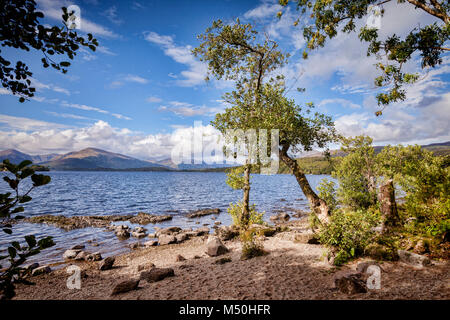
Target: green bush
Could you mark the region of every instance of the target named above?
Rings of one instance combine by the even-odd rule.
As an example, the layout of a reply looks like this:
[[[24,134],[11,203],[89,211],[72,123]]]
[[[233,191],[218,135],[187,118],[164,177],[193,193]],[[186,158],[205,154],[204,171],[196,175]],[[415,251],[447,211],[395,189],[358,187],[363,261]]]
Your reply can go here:
[[[229,208],[228,206],[227,212],[231,215],[233,222],[234,225],[244,228],[248,227],[246,226],[242,226],[242,223],[240,218],[242,213],[243,202],[239,200],[237,204],[230,203]],[[250,216],[248,225],[250,226],[253,224],[263,224],[263,217],[265,213],[266,212],[258,213],[256,210],[256,205],[252,204],[254,205],[250,205]]]
[[[350,211],[339,209],[331,216],[330,223],[322,227],[319,233],[319,238],[321,243],[334,250],[336,254],[334,264],[340,265],[351,259],[363,254],[365,247],[373,241],[376,234],[374,229],[381,221],[380,211],[371,209],[365,210]]]
[[[331,213],[335,211],[338,205],[336,197],[336,183],[325,178],[320,183],[317,189],[319,191],[318,196],[326,202],[329,208]]]

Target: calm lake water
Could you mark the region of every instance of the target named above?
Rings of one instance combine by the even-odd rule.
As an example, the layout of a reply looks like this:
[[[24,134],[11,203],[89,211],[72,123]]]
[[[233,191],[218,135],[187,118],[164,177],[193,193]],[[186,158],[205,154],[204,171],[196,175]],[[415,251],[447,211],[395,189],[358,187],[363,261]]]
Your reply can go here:
[[[204,173],[194,172],[46,172],[52,179],[51,184],[35,189],[32,193],[33,200],[25,205],[25,216],[49,214],[70,216],[81,215],[135,214],[142,212],[160,215],[172,214],[173,220],[157,224],[145,225],[149,233],[153,232],[155,227],[177,226],[196,229],[206,224],[211,228],[214,224],[213,216],[226,225],[231,224],[231,219],[226,210],[230,202],[235,202],[242,198],[242,191],[232,189],[225,184],[226,174],[213,172]],[[47,235],[53,236],[57,245],[28,260],[31,262],[50,263],[62,261],[62,252],[76,244],[85,244],[87,251],[93,252],[100,251],[104,257],[124,252],[129,250],[129,243],[139,241],[135,238],[120,241],[111,231],[95,228],[89,228],[67,231],[51,226],[40,224],[20,223],[14,226],[12,237],[0,231],[0,255],[3,255],[8,244],[14,240],[23,242],[23,235],[34,234],[37,238]],[[258,211],[265,211],[265,220],[280,211],[291,213],[299,209],[308,211],[308,203],[293,175],[251,175],[251,203],[256,204]],[[221,214],[189,219],[184,215],[188,212],[205,208],[221,208]],[[322,179],[330,176],[320,175],[309,175],[308,179],[314,189]],[[0,185],[0,193],[9,191],[3,181]],[[118,224],[127,224],[133,227],[138,226],[120,221]],[[140,242],[145,242],[149,238],[142,238]]]

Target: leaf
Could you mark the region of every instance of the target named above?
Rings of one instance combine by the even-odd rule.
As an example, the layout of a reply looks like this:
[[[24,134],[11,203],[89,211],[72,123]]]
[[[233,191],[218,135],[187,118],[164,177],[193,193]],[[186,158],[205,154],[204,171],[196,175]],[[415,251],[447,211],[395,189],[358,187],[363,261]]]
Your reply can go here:
[[[21,203],[25,203],[31,201],[32,199],[30,196],[26,195],[27,196],[23,196],[21,197],[19,202]]]
[[[54,240],[53,242],[53,237],[49,236],[48,237],[41,239],[38,241],[38,245],[41,249],[45,249],[55,245]]]
[[[30,249],[36,246],[36,240],[34,235],[27,235],[29,236],[25,236],[25,239]]]
[[[19,242],[15,241],[14,241],[10,244],[17,250],[21,250],[21,247]]]
[[[71,65],[70,62],[64,61],[59,64],[63,67],[69,67]]]
[[[34,186],[41,186],[49,183],[51,180],[50,176],[48,176],[40,174],[33,174],[31,177],[32,182],[33,180]]]
[[[7,228],[4,228],[3,231],[8,234],[12,234],[12,230]]]
[[[29,160],[25,160],[21,162],[19,162],[21,163],[17,166],[18,170],[21,170],[27,166],[31,165],[32,163],[33,162]]]
[[[8,252],[11,259],[14,259],[16,256],[17,252],[15,248],[13,247],[8,247]]]

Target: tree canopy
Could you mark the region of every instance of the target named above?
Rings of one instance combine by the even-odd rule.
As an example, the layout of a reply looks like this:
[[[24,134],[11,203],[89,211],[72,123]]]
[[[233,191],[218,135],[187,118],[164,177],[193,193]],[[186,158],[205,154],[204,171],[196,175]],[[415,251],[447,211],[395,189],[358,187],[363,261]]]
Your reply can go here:
[[[67,8],[62,7],[62,16],[63,26],[50,26],[40,23],[39,19],[44,19],[44,14],[37,10],[35,0],[0,0],[0,41],[1,47],[10,47],[16,49],[25,51],[36,50],[42,53],[42,64],[44,68],[51,67],[63,73],[67,72],[70,65],[70,61],[55,61],[53,56],[58,55],[67,56],[71,61],[81,46],[87,47],[94,52],[99,42],[89,33],[86,38],[78,35],[74,30],[69,28],[69,22],[74,12],[68,12]],[[33,97],[35,90],[30,79],[33,74],[25,62],[21,61],[17,61],[15,66],[2,55],[2,51],[0,49],[0,79],[2,86],[13,94],[20,96],[19,101],[23,102],[27,99]]]
[[[415,82],[419,78],[417,74],[406,73],[402,71],[403,65],[412,58],[415,53],[420,54],[421,68],[434,67],[442,63],[442,57],[444,53],[450,51],[446,44],[450,37],[450,5],[448,1],[428,0],[368,0],[360,1],[338,0],[294,0],[301,16],[294,24],[298,24],[300,18],[312,17],[312,23],[303,28],[303,35],[307,42],[307,49],[302,56],[308,58],[308,51],[323,47],[328,39],[332,39],[341,32],[345,33],[358,32],[359,39],[369,43],[367,56],[375,55],[379,62],[375,65],[381,72],[380,76],[376,77],[374,81],[376,87],[382,87],[388,89],[377,94],[377,100],[380,108],[375,115],[381,115],[384,108],[390,103],[404,100],[406,96],[404,85]],[[408,3],[416,9],[422,10],[438,19],[438,22],[423,26],[411,25],[411,30],[403,39],[394,33],[385,39],[381,39],[377,27],[364,26],[357,30],[356,22],[360,19],[367,17],[371,14],[371,9],[377,5],[380,9],[379,14],[383,16],[386,9],[382,6],[389,2]],[[289,0],[279,0],[280,5],[288,6]],[[384,57],[386,62],[381,62]],[[281,11],[278,16],[282,15]]]

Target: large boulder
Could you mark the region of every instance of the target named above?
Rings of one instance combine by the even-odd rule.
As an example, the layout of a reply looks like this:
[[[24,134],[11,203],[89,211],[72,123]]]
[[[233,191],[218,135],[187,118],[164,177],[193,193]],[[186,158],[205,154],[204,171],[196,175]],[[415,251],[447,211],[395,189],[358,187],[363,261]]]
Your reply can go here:
[[[121,293],[125,293],[134,290],[136,290],[138,287],[140,280],[125,280],[127,281],[123,281],[117,284],[114,288],[111,295],[116,295]]]
[[[188,218],[193,218],[202,217],[208,215],[214,214],[218,214],[220,213],[220,209],[216,208],[217,209],[205,209],[194,211],[192,212],[187,215]]]
[[[102,257],[100,253],[99,252],[95,252],[95,253],[88,254],[86,257],[86,261],[101,261],[102,259]]]
[[[189,239],[189,235],[185,233],[180,233],[175,236],[177,243],[180,243],[185,241]]]
[[[142,280],[146,280],[148,282],[155,282],[160,281],[168,277],[171,277],[175,275],[173,269],[171,268],[152,268],[151,270],[142,272],[140,275],[140,279]]]
[[[295,234],[294,241],[299,243],[308,244],[318,244],[320,243],[318,239],[316,234],[309,232],[305,232],[307,233],[301,233]]]
[[[210,236],[207,241],[206,244],[206,254],[207,254],[212,257],[218,256],[229,252],[228,248],[226,248],[222,242],[218,237],[214,236]]]
[[[428,257],[411,252],[403,250],[399,250],[397,251],[400,261],[410,265],[422,267],[425,266],[430,265],[431,263],[430,259]]]
[[[194,231],[195,233],[196,231],[196,236],[200,236],[209,234],[210,230],[209,228],[205,226],[206,227],[202,227]]]

